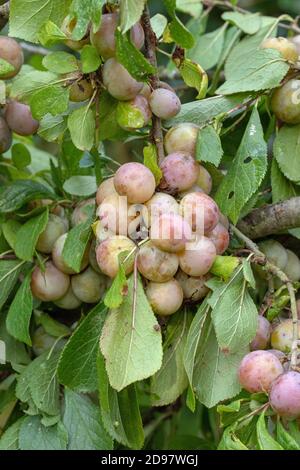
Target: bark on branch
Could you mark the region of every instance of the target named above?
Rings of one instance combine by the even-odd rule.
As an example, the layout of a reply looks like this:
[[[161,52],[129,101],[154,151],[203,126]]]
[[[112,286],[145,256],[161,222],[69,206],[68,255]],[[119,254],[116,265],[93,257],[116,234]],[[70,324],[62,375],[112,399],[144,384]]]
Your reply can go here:
[[[244,219],[238,224],[238,228],[248,237],[252,239],[257,239],[283,231],[294,228],[300,227],[300,197],[296,197],[276,204],[269,205],[255,209]]]

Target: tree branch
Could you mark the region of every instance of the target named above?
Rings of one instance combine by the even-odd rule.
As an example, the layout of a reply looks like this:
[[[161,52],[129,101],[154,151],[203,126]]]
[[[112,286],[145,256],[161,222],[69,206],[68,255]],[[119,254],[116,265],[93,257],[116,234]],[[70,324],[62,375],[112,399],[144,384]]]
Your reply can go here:
[[[9,17],[9,13],[10,3],[9,1],[4,4],[0,6],[0,30],[2,30],[5,26],[7,24]]]
[[[144,30],[145,36],[145,54],[150,63],[157,69],[157,60],[156,55],[157,39],[153,30],[151,26],[150,20],[150,16],[148,7],[145,7],[142,17],[141,22]],[[157,117],[153,115],[152,122],[152,126],[151,139],[157,150],[159,164],[160,162],[161,164],[165,156],[164,150],[163,139],[163,133],[162,129],[161,120]],[[160,78],[158,72],[151,77],[151,87],[154,89],[159,88],[160,84]]]
[[[291,199],[275,204],[265,206],[255,209],[244,219],[238,224],[238,228],[247,236],[252,239],[260,238],[290,229],[300,227],[300,197],[296,197]]]

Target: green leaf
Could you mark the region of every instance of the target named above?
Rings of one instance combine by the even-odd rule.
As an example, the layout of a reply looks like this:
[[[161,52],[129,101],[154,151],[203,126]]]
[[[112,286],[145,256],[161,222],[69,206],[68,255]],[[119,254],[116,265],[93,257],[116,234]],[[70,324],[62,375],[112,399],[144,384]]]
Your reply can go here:
[[[12,291],[17,281],[23,265],[24,265],[24,262],[17,260],[0,260],[0,310],[1,310],[8,297]]]
[[[229,280],[239,264],[239,260],[237,257],[231,256],[220,256],[218,255],[215,260],[210,270],[210,273],[225,280],[225,281]]]
[[[121,129],[117,121],[117,114],[118,100],[115,99],[105,91],[103,91],[100,96],[99,103],[99,121],[101,122],[101,126],[99,126],[99,138],[101,141],[106,140],[120,140],[124,138],[128,134],[122,129]]]
[[[200,0],[177,0],[176,3],[176,9],[183,12],[188,14],[196,18],[198,18],[201,14],[203,10],[203,6],[201,2],[198,1]]]
[[[256,285],[256,281],[254,276],[253,273],[250,261],[246,259],[243,259],[242,262],[243,271],[243,275],[245,279],[252,288],[255,289]]]
[[[41,325],[47,334],[57,338],[68,336],[72,333],[71,332],[70,328],[58,321],[57,321],[47,314],[46,313],[35,310],[35,320],[37,325]]]
[[[41,423],[41,416],[29,416],[22,422],[19,435],[19,445],[21,450],[66,450],[67,447],[68,437],[67,433],[61,422],[54,426],[46,427]]]
[[[212,281],[214,285],[208,284],[213,290],[213,294],[208,301],[212,308],[212,318],[219,346],[222,351],[230,353],[234,353],[248,346],[255,336],[257,328],[258,316],[258,311],[248,291],[246,280],[240,268],[226,284],[220,281]]]
[[[254,108],[242,140],[236,155],[226,176],[223,180],[217,191],[215,199],[219,205],[221,212],[229,216],[233,223],[237,222],[241,211],[245,205],[258,189],[266,173],[267,167],[267,146],[264,140],[264,135],[258,112],[256,108]]]
[[[252,35],[258,32],[261,26],[262,20],[258,13],[252,14],[245,14],[237,12],[226,12],[222,14],[222,18],[224,21],[228,21],[240,29],[246,34]]]
[[[187,57],[198,63],[206,70],[210,69],[215,66],[218,62],[220,58],[222,51],[225,37],[226,25],[224,25],[219,28],[211,32],[198,37],[196,43],[192,49],[188,52]]]
[[[74,144],[78,149],[83,150],[90,150],[93,146],[94,142],[95,126],[95,120],[94,113],[92,109],[91,110],[88,103],[87,105],[79,108],[75,110],[69,115],[68,120],[68,127],[70,131],[71,137]]]
[[[67,128],[67,121],[65,117],[60,115],[58,116],[53,116],[50,114],[46,114],[40,121],[40,123],[38,131],[38,135],[47,141],[51,142],[56,140],[63,135]]]
[[[281,171],[277,162],[274,158],[272,161],[271,172],[272,199],[272,202],[275,203],[289,199],[300,195],[300,188],[287,179]]]
[[[64,113],[68,109],[69,101],[69,88],[64,88],[58,85],[53,85],[38,91],[31,96],[30,101],[30,105],[32,114],[35,119],[39,120],[43,117],[48,114],[55,116]]]
[[[164,406],[174,402],[184,391],[188,385],[188,379],[184,368],[183,359],[183,354],[191,321],[191,316],[186,312],[180,312],[172,316],[168,324],[164,346],[164,352],[162,366],[158,372],[151,378],[151,393],[153,394],[152,403],[153,406]]]
[[[192,48],[193,47],[195,43],[193,35],[190,32],[184,25],[176,15],[168,25],[169,31],[174,42],[183,48],[188,49]]]
[[[159,166],[158,163],[158,159],[156,147],[154,144],[149,144],[143,149],[144,161],[144,165],[150,169],[154,176],[157,185],[159,184],[162,178],[162,171]]]
[[[30,361],[30,359],[25,348],[24,344],[16,340],[10,335],[8,333],[6,327],[6,315],[2,314],[0,317],[0,335],[1,341],[5,342],[5,355],[6,363],[11,363],[15,368],[15,366],[28,364]]]
[[[74,0],[71,9],[70,13],[72,18],[76,18],[76,23],[75,27],[72,32],[72,39],[77,41],[81,39],[86,35],[88,28],[90,22],[92,22],[94,32],[97,31],[100,25],[102,10],[105,0]]]
[[[136,23],[140,20],[146,1],[147,0],[122,0],[120,7],[120,26],[123,33],[125,33]]]
[[[288,432],[283,426],[280,420],[278,420],[277,423],[276,430],[277,440],[280,445],[286,450],[300,450],[300,446],[297,442]]]
[[[127,296],[127,288],[128,288],[124,265],[120,263],[118,272],[104,298],[104,303],[108,308],[113,309],[119,308],[123,301],[126,294]]]
[[[196,99],[200,99],[205,98],[207,92],[208,84],[208,78],[206,73],[202,67],[198,64],[194,62],[189,59],[184,59],[180,65],[179,70],[185,83],[190,87],[195,88],[198,92]]]
[[[32,42],[37,42],[38,38],[38,33],[41,27],[46,21],[50,20],[57,24],[61,24],[67,13],[68,8],[72,0],[65,0],[63,3],[59,0],[11,0],[10,5],[10,13],[9,32],[10,36],[20,38]]]
[[[117,106],[117,113],[116,113],[118,125],[123,128],[134,129],[142,129],[145,125],[145,118],[140,108],[133,106],[131,102],[124,102],[120,101]]]
[[[15,338],[20,341],[30,346],[32,345],[29,330],[30,321],[33,307],[33,298],[30,285],[31,279],[31,273],[30,271],[22,282],[17,292],[15,297],[10,306],[6,320],[7,331]]]
[[[81,175],[77,176],[73,176],[66,180],[63,186],[64,190],[68,193],[72,195],[81,196],[89,196],[95,194],[97,190],[97,185],[95,176]]]
[[[54,23],[50,20],[49,20],[43,24],[38,33],[38,39],[39,41],[43,46],[50,47],[56,44],[61,43],[67,40],[67,37],[63,31]]]
[[[160,38],[163,34],[167,26],[168,20],[167,22],[167,18],[163,15],[159,13],[158,13],[152,17],[150,21],[151,22],[151,26],[157,38]]]
[[[75,56],[69,53],[62,51],[58,51],[56,52],[52,52],[44,57],[42,63],[45,68],[52,72],[59,74],[65,74],[78,71],[79,69],[78,62]]]
[[[260,451],[261,450],[284,450],[282,446],[277,442],[275,440],[269,433],[266,426],[265,417],[265,412],[263,412],[260,416],[257,423],[257,438]]]
[[[2,58],[0,58],[0,78],[12,72],[14,72],[15,68],[13,65]]]
[[[5,239],[9,245],[14,251],[16,242],[17,234],[22,225],[21,224],[21,223],[14,219],[8,219],[7,221],[2,224],[2,229]]]
[[[45,209],[38,215],[30,219],[18,230],[16,238],[15,249],[16,254],[20,259],[28,261],[32,260],[35,251],[35,247],[37,242],[40,235],[45,229],[47,225],[49,216],[48,209]]]
[[[196,159],[200,162],[208,162],[214,164],[217,168],[221,162],[223,151],[221,141],[219,135],[216,131],[214,127],[210,125],[203,128],[199,130],[197,141],[196,150]]]
[[[287,179],[291,181],[299,183],[300,181],[300,145],[299,140],[300,124],[295,126],[283,126],[280,130],[275,140],[273,150],[274,148],[274,156],[278,164],[280,169]]]
[[[106,313],[106,309],[102,303],[93,308],[80,324],[64,348],[59,362],[58,373],[59,379],[62,384],[70,388],[79,392],[92,392],[97,390],[97,379],[96,360],[99,347],[99,340]]]
[[[223,433],[221,440],[218,446],[218,450],[248,450],[248,449],[235,434],[236,429],[237,425],[235,424],[226,429]]]
[[[226,82],[218,88],[217,93],[225,95],[234,93],[258,91],[272,89],[279,86],[282,80],[286,75],[289,69],[289,64],[285,61],[277,50],[271,49],[261,49],[256,51],[256,53],[252,55],[248,53],[237,63],[230,70],[230,74],[226,74]]]
[[[26,417],[24,417],[24,416],[20,418],[9,427],[0,438],[0,450],[18,450],[19,448],[19,433],[22,425]]]
[[[128,293],[119,309],[112,310],[106,319],[102,332],[100,343],[101,350],[106,360],[106,367],[110,383],[112,387],[119,391],[123,389],[130,384],[149,377],[159,370],[162,360],[162,354],[161,335],[160,330],[157,326],[157,322],[146,298],[142,284],[139,278],[135,289],[135,285],[134,274],[129,278],[128,285]]]
[[[136,80],[146,80],[149,76],[154,74],[156,71],[155,69],[138,49],[131,42],[126,35],[124,35],[117,29],[115,34],[116,38],[116,56],[117,60],[121,63]]]
[[[47,199],[56,200],[57,198],[54,192],[47,187],[40,183],[32,180],[18,180],[6,187],[6,188],[0,195],[0,213],[8,213],[13,212],[20,208],[24,205],[30,201],[38,199]]]
[[[97,365],[99,388],[99,397],[102,420],[107,431],[113,439],[132,449],[139,449],[143,446],[144,438],[143,424],[139,408],[138,398],[135,384],[130,385],[120,392],[117,392],[110,386],[105,367],[105,361],[100,351],[98,352]]]
[[[29,151],[26,146],[20,143],[17,143],[12,146],[11,151],[13,164],[19,169],[23,169],[30,165],[31,161],[31,156]]]
[[[29,72],[23,73],[16,77],[13,82],[11,87],[10,96],[18,100],[28,100],[31,95],[49,87],[50,84],[57,82],[58,76],[52,72],[44,71],[30,70]]]
[[[112,450],[113,444],[111,439],[104,429],[99,408],[88,397],[80,395],[66,388],[65,393],[65,411],[63,421],[69,435],[69,439],[68,450]]]
[[[101,64],[101,60],[99,54],[94,46],[90,45],[85,45],[82,50],[81,53],[81,64],[82,72],[86,74],[89,73],[96,71],[100,66]]]

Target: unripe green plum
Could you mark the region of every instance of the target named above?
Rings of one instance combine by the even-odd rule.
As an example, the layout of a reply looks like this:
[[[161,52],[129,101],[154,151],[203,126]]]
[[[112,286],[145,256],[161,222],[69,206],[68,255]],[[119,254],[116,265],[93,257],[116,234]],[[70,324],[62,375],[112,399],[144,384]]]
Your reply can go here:
[[[54,214],[49,214],[48,222],[44,231],[40,235],[37,242],[36,247],[37,250],[43,253],[48,254],[52,252],[54,245],[58,238],[66,232],[66,226],[64,220]]]
[[[197,302],[205,297],[209,293],[209,288],[204,284],[209,280],[209,275],[195,277],[189,276],[180,269],[176,275],[176,280],[178,281],[182,288],[184,296],[184,299],[189,300],[187,301]]]
[[[199,176],[197,181],[197,185],[207,194],[211,194],[210,193],[212,189],[212,178],[209,172],[201,165],[199,165],[200,173],[199,171]]]
[[[171,154],[177,152],[185,152],[189,154],[194,157],[196,150],[196,144],[199,131],[199,127],[197,125],[190,123],[181,123],[170,129],[165,136],[164,143],[167,154]]]
[[[172,253],[177,253],[185,249],[186,245],[192,238],[192,233],[190,225],[179,215],[175,213],[165,213],[151,220],[150,238],[155,246],[164,251]]]
[[[33,119],[29,105],[27,105],[13,100],[7,103],[4,114],[6,121],[10,129],[17,134],[24,136],[28,136],[36,133],[39,127],[39,123],[37,120]]]
[[[151,282],[147,285],[146,290],[146,294],[150,304],[154,312],[155,313],[162,316],[168,316],[173,314],[180,309],[183,302],[183,292],[181,287],[179,283],[174,278],[164,283]]]
[[[195,192],[204,193],[203,189],[199,187],[199,186],[195,184],[190,188],[187,190],[183,191],[179,193],[178,192],[178,197],[181,199],[188,194],[195,193]]]
[[[216,256],[216,250],[215,246],[211,240],[204,236],[196,237],[196,240],[189,243],[188,244],[185,251],[179,254],[179,263],[181,270],[190,276],[198,277],[207,274],[211,268],[215,260]]]
[[[98,188],[96,195],[96,203],[98,206],[103,202],[106,197],[111,195],[116,194],[116,192],[114,184],[114,177],[110,177],[102,182]]]
[[[289,62],[296,63],[298,59],[298,54],[296,46],[290,41],[287,39],[283,37],[278,37],[276,38],[268,38],[264,40],[261,46],[262,49],[274,49],[280,52],[283,58],[289,61]]]
[[[76,51],[80,51],[85,45],[89,43],[89,36],[85,35],[82,39],[77,41],[72,39],[71,38],[73,31],[76,26],[77,22],[76,18],[69,19],[71,18],[68,16],[64,19],[61,29],[64,32],[68,39],[64,43],[71,49]]]
[[[258,319],[258,326],[255,337],[252,341],[250,345],[251,352],[252,351],[258,350],[262,350],[266,349],[269,343],[271,334],[271,325],[269,321],[265,318],[259,314]]]
[[[114,278],[117,274],[119,270],[119,256],[123,251],[128,253],[133,251],[136,247],[135,243],[127,237],[119,235],[110,237],[100,243],[96,250],[96,255],[98,264],[101,271],[105,274],[111,278]],[[130,274],[133,270],[134,260],[129,259],[125,267],[126,274]]]
[[[97,262],[96,253],[96,248],[97,246],[96,239],[93,239],[90,246],[89,251],[89,263],[93,270],[97,272],[97,273],[101,273],[100,269]]]
[[[67,238],[68,234],[69,233],[65,233],[58,238],[55,243],[52,250],[52,260],[56,267],[61,271],[67,274],[76,274],[76,272],[66,264],[63,258],[62,254],[65,242]],[[81,271],[82,270],[86,268],[89,262],[89,245],[85,251],[82,261],[81,267]]]
[[[44,273],[37,265],[32,273],[31,282],[31,289],[34,296],[39,299],[46,302],[58,300],[66,294],[70,284],[70,277],[66,274],[57,269],[53,263],[48,260],[45,264],[45,269]]]
[[[106,61],[103,67],[102,73],[103,79],[103,83],[107,90],[112,96],[118,100],[123,101],[127,101],[133,99],[140,92],[143,87],[143,83],[136,81],[123,66],[113,58]]]
[[[77,205],[72,214],[71,219],[71,223],[72,227],[73,227],[80,224],[85,222],[88,218],[88,214],[87,213],[88,207],[95,207],[95,199],[90,199],[82,201]]]
[[[152,91],[149,100],[150,107],[154,115],[162,119],[166,120],[171,118],[177,115],[181,108],[181,104],[180,100],[174,91],[169,90],[164,88],[159,88]]]
[[[269,261],[277,266],[279,269],[284,270],[287,264],[288,260],[288,256],[286,251],[284,247],[278,242],[274,240],[266,240],[268,241],[261,242],[259,245],[260,250],[264,253]]]
[[[12,38],[5,36],[0,36],[0,58],[4,60],[13,66],[14,70],[4,75],[0,75],[2,80],[10,79],[16,76],[19,72],[23,64],[24,60],[22,49],[18,42]]]
[[[163,178],[160,184],[160,188],[164,191],[174,194],[184,191],[190,188],[196,183],[199,176],[199,166],[190,154],[182,152],[177,152],[168,155],[163,161],[161,165],[161,169],[163,174]]]
[[[154,218],[166,213],[174,213],[179,214],[179,206],[175,198],[165,193],[160,192],[156,192],[149,201],[146,202],[146,207],[148,211],[149,220],[154,219]]]
[[[78,299],[85,303],[97,303],[102,297],[106,288],[106,280],[104,276],[96,272],[89,266],[86,270],[79,274],[72,276],[71,281],[72,288],[74,293]]]
[[[277,378],[272,384],[269,396],[271,406],[276,413],[281,416],[289,420],[294,420],[300,416],[300,373],[295,371],[288,371],[283,374]]]
[[[2,117],[0,115],[0,154],[5,153],[11,147],[12,141],[12,134],[10,129],[7,124],[6,120]]]
[[[243,359],[239,367],[238,375],[241,386],[246,390],[251,393],[268,392],[274,380],[284,372],[281,362],[272,354],[266,351],[253,351],[246,355]]]
[[[288,259],[287,264],[284,269],[285,273],[292,282],[296,282],[300,280],[300,261],[297,255],[293,252],[287,249],[286,251],[287,253]]]
[[[152,90],[149,84],[145,83],[144,83],[143,87],[140,92],[140,94],[144,96],[148,101],[152,92]]]
[[[141,204],[149,200],[154,195],[156,183],[153,173],[144,165],[134,162],[123,164],[116,172],[114,179],[115,188],[118,194],[122,196],[126,196],[129,203],[137,204]]]
[[[85,79],[80,79],[82,80],[76,81],[70,86],[69,91],[69,97],[70,101],[75,102],[82,102],[88,100],[93,94],[93,88],[91,82]]]
[[[293,323],[292,319],[286,319],[276,326],[271,335],[271,344],[273,349],[276,349],[286,353],[290,352],[291,350],[293,339]],[[300,338],[300,320],[298,323],[298,335]]]
[[[219,217],[220,213],[217,205],[213,199],[209,196],[204,193],[197,192],[199,193],[192,193],[188,194],[181,200],[180,205],[180,214],[189,222],[191,226],[193,231],[201,235],[211,232],[217,225],[219,221]]]
[[[30,201],[29,204],[30,209],[34,209],[40,207],[45,207],[53,205],[54,201],[50,199],[38,199],[40,200]],[[58,216],[63,219],[65,224],[68,230],[68,221],[65,217],[65,210],[62,206],[58,205],[54,205],[53,207],[49,207],[50,212]]]
[[[82,303],[82,301],[75,295],[71,285],[70,286],[67,292],[63,297],[59,299],[54,302],[55,305],[62,309],[69,310],[73,310],[79,308]]]
[[[292,79],[287,82],[282,86],[274,91],[271,102],[271,108],[277,118],[286,123],[291,124],[300,124],[300,80],[296,79]]]
[[[132,131],[136,129],[140,129],[148,125],[152,117],[152,113],[147,100],[143,95],[139,94],[134,98],[127,102],[119,102],[117,109],[117,121],[120,127],[127,131]]]
[[[218,255],[222,255],[227,249],[229,245],[230,241],[230,238],[228,230],[220,223],[218,223],[214,229],[206,234],[207,238],[209,238],[214,244]]]
[[[166,282],[173,278],[176,273],[178,269],[179,263],[178,256],[175,254],[165,252],[157,248],[151,241],[141,247],[139,251],[137,263],[139,272],[148,280],[153,281],[157,283],[161,283]]]
[[[58,339],[54,337],[45,332],[44,328],[41,326],[34,331],[32,338],[32,348],[35,355],[35,356],[39,356],[45,352],[51,349]]]

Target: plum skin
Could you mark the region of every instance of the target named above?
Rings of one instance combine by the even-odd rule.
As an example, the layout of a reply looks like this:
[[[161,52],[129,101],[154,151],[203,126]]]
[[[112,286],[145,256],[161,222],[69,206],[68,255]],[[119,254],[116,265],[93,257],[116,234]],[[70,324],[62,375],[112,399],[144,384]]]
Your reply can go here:
[[[156,247],[150,242],[149,242],[140,248],[137,261],[138,270],[145,278],[149,280],[157,283],[166,282],[173,278],[177,271],[178,270],[179,262],[177,255],[175,254],[165,252]]]
[[[6,152],[7,151],[8,151],[11,146],[12,142],[12,133],[6,121],[3,117],[0,116],[0,152],[1,154]]]
[[[114,185],[116,190],[119,195],[127,197],[129,203],[137,204],[141,204],[149,200],[154,194],[156,183],[153,173],[144,165],[135,162],[131,162],[123,165],[118,169],[114,177]]]
[[[75,208],[73,211],[71,218],[71,223],[72,227],[85,222],[88,218],[87,209],[90,206],[95,206],[95,200],[91,198],[91,199],[81,201]]]
[[[300,373],[293,371],[288,371],[278,377],[272,384],[269,396],[269,400],[272,408],[277,414],[289,420],[294,420],[300,416]]]
[[[82,303],[82,301],[75,295],[71,285],[70,285],[68,290],[65,295],[61,298],[55,301],[54,304],[60,308],[66,310],[73,310],[79,308]]]
[[[190,123],[182,123],[173,127],[169,130],[165,136],[164,143],[167,154],[171,154],[177,152],[185,152],[189,154],[194,157],[196,152],[196,144],[199,131],[199,127],[197,125]]]
[[[117,275],[119,268],[119,255],[123,252],[131,252],[136,246],[134,242],[125,236],[116,235],[109,237],[103,241],[99,244],[96,250],[96,256],[99,267],[101,271],[109,277],[113,278]],[[130,274],[133,270],[134,261],[130,260],[127,264],[126,262],[125,270],[126,274]]]
[[[96,195],[96,204],[99,206],[103,201],[106,197],[116,193],[116,191],[114,185],[114,177],[110,177],[102,182],[99,186]]]
[[[96,303],[100,300],[103,295],[105,291],[106,286],[106,282],[104,276],[96,272],[89,266],[87,269],[79,274],[74,275],[71,279],[71,283],[72,289],[76,297],[80,300],[85,303]]]
[[[274,49],[280,52],[283,57],[284,58],[289,61],[293,63],[296,63],[298,59],[298,54],[296,46],[290,41],[286,38],[282,37],[279,37],[275,38],[268,38],[264,40],[261,46],[262,49],[267,49],[269,48]]]
[[[271,101],[271,108],[277,118],[286,123],[291,124],[300,124],[300,80],[296,79],[292,79],[287,82],[282,86],[276,89],[273,94]]]
[[[41,233],[39,237],[36,245],[36,249],[41,252],[47,254],[51,253],[56,242],[66,231],[66,226],[64,220],[54,214],[49,214],[49,218],[45,230]]]
[[[203,193],[196,192],[194,193],[190,193],[183,197],[180,203],[180,213],[190,224],[193,231],[200,235],[210,232],[216,227],[219,221],[220,214],[218,206],[211,197]],[[222,227],[219,227],[219,232],[222,232]],[[214,233],[211,238],[215,238]]]
[[[192,233],[190,225],[179,215],[175,213],[165,213],[160,216],[155,218],[152,221],[150,232],[150,238],[155,246],[156,246],[162,250],[172,253],[176,253],[185,249],[186,245],[192,238]]]
[[[65,242],[68,235],[68,233],[65,233],[58,238],[55,243],[52,250],[52,260],[55,266],[61,271],[67,274],[76,274],[76,272],[66,264],[62,256],[62,254]],[[84,253],[81,266],[81,270],[85,269],[87,266],[89,262],[89,246],[88,246]]]
[[[283,373],[284,369],[279,359],[269,352],[265,351],[253,351],[246,355],[243,359],[239,367],[238,375],[241,386],[250,393],[267,392],[269,391],[273,381]]]
[[[46,302],[49,301],[55,301],[61,298],[66,294],[70,284],[70,278],[67,274],[63,273],[56,268],[52,262],[48,261],[45,264],[45,272],[42,272],[40,268],[36,266],[32,273],[31,282],[31,289],[34,296],[39,299]]]
[[[181,103],[178,97],[175,92],[169,90],[164,88],[156,88],[151,94],[149,100],[150,107],[154,115],[162,119],[166,120],[171,118],[177,115],[181,108]]]
[[[154,312],[155,313],[162,316],[168,316],[173,314],[178,311],[181,306],[183,302],[183,292],[181,287],[179,283],[174,278],[166,282],[160,283],[150,282],[146,288],[146,294],[150,304]]]
[[[291,350],[293,338],[293,323],[292,319],[286,319],[276,326],[273,331],[271,335],[271,344],[273,349],[276,349],[286,353],[290,352]],[[298,333],[300,337],[300,321],[298,321]]]
[[[24,136],[28,136],[36,133],[39,127],[39,122],[32,117],[31,111],[29,106],[25,104],[13,100],[7,103],[4,114],[6,121],[10,129],[17,134]]]
[[[123,101],[127,101],[133,99],[140,92],[143,87],[143,83],[137,82],[121,64],[117,62],[114,58],[109,58],[105,63],[103,67],[102,73],[103,79],[103,83],[107,90],[112,96],[118,100]]]
[[[11,64],[14,68],[14,70],[4,75],[0,75],[2,80],[10,79],[16,76],[19,72],[24,62],[24,58],[21,46],[12,38],[5,36],[0,36],[0,58]]]
[[[179,263],[181,270],[190,276],[196,277],[204,275],[208,273],[212,266],[216,258],[216,250],[215,246],[212,241],[206,237],[202,236],[196,238],[196,240],[189,243],[188,244],[185,251],[179,254]]]
[[[187,190],[192,187],[196,183],[199,176],[199,166],[190,154],[182,152],[176,152],[166,156],[161,165],[161,169],[163,174],[163,178],[160,184],[160,188],[164,191],[173,194]]]
[[[278,242],[274,240],[268,240],[259,244],[259,247],[261,251],[265,254],[269,261],[276,265],[276,266],[282,270],[286,267],[288,260],[288,256],[286,251],[284,247]]]
[[[204,284],[209,280],[209,275],[195,277],[193,276],[189,276],[180,269],[179,269],[175,277],[176,280],[178,281],[182,288],[185,299],[192,302],[197,302],[205,297],[209,293],[209,288]]]
[[[82,102],[87,100],[92,97],[93,92],[93,88],[91,83],[85,79],[80,79],[82,80],[76,81],[70,86],[69,91],[69,97],[70,101],[75,102]]]
[[[251,341],[250,347],[251,351],[259,350],[263,350],[266,349],[270,340],[271,332],[271,325],[269,321],[267,319],[260,315],[258,318],[258,326],[255,338]]]

